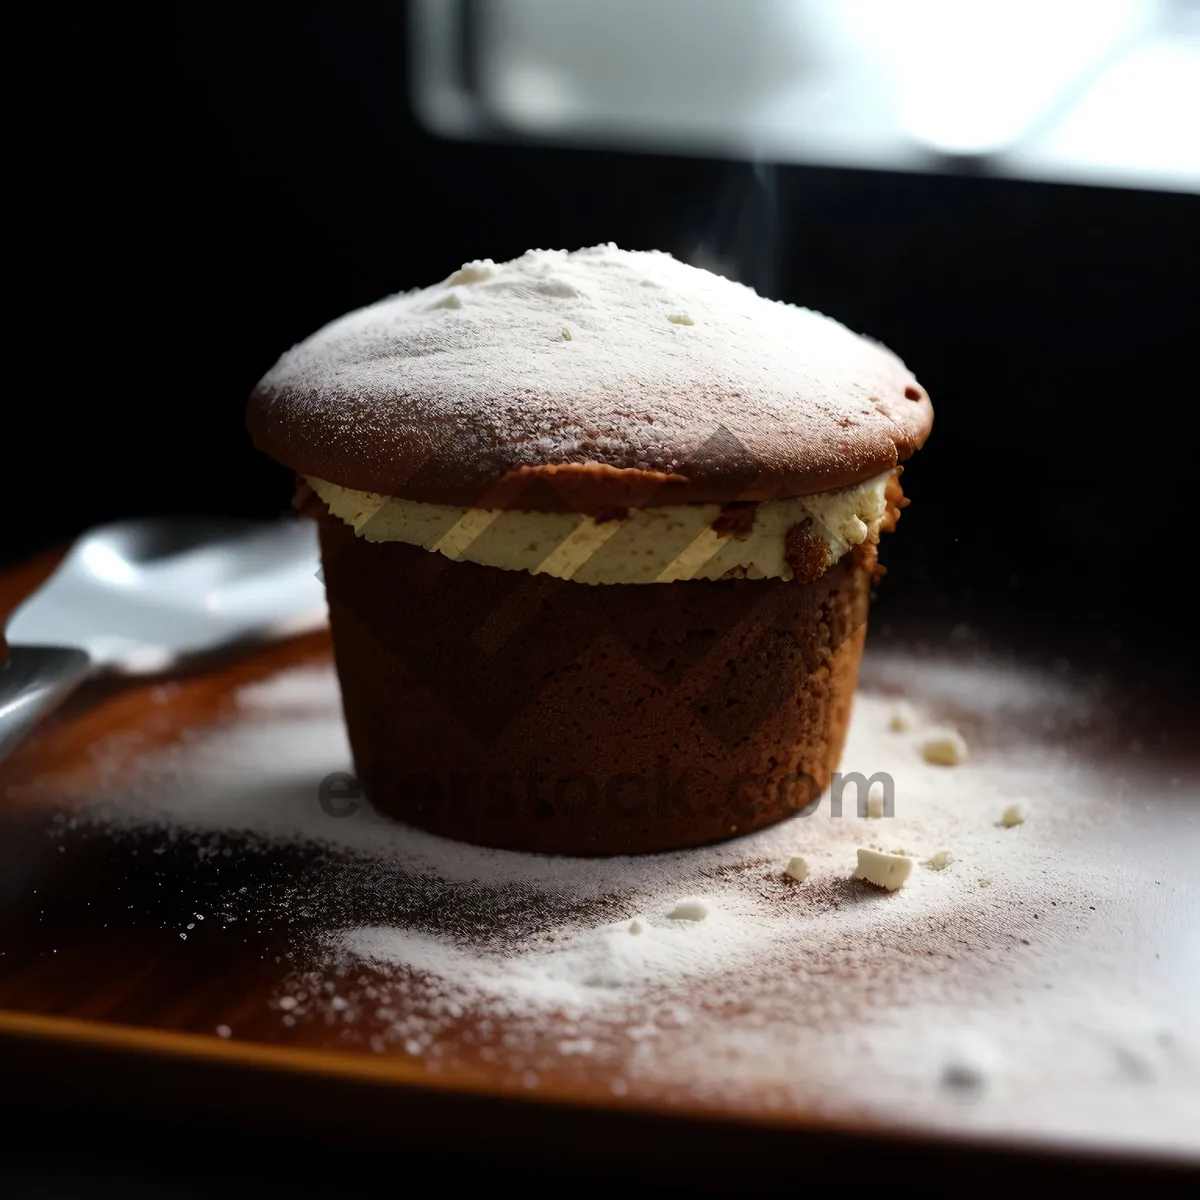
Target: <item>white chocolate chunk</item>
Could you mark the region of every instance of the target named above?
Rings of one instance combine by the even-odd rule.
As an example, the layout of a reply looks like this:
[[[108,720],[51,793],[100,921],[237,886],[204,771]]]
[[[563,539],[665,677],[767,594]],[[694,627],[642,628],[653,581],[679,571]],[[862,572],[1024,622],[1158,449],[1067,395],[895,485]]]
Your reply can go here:
[[[798,882],[804,882],[808,876],[809,870],[808,864],[804,858],[799,856],[794,856],[789,859],[785,869],[785,873]]]
[[[967,747],[965,741],[957,731],[950,729],[942,729],[931,732],[921,745],[921,755],[927,763],[952,767],[961,763],[967,759]]]
[[[858,859],[858,867],[854,877],[891,891],[901,888],[910,875],[912,867],[912,860],[904,856],[865,849],[859,849],[857,853]]]

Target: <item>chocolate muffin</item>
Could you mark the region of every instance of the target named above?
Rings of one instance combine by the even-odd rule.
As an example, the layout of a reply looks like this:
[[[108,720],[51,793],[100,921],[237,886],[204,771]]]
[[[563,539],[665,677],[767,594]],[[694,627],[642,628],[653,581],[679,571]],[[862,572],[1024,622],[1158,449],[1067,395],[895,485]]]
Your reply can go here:
[[[893,528],[903,505],[899,465],[924,443],[933,422],[929,397],[895,355],[817,313],[761,298],[748,288],[654,252],[627,252],[608,245],[573,252],[533,251],[509,263],[470,262],[437,286],[400,294],[337,320],[283,356],[250,397],[247,423],[257,446],[298,473],[297,508],[318,519],[335,654],[355,767],[364,792],[380,811],[454,839],[519,850],[586,855],[664,851],[731,838],[810,809],[838,765],[851,709],[880,534]]]

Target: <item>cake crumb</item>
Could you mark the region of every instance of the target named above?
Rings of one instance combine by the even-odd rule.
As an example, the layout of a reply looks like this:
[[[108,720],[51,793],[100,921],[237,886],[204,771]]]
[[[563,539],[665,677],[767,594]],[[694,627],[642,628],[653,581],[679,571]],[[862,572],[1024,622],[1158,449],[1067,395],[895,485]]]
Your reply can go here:
[[[630,923],[628,927],[628,932],[632,935],[639,935],[643,932],[645,927],[641,920],[635,918]]]
[[[916,714],[911,705],[906,702],[900,701],[893,709],[888,722],[888,728],[891,732],[900,733],[911,731],[916,726]]]
[[[785,869],[785,873],[794,880],[798,882],[803,882],[808,878],[809,868],[807,862],[803,857],[798,856],[794,856],[789,859]]]
[[[921,755],[926,762],[937,765],[952,766],[959,764],[967,759],[967,749],[965,741],[957,731],[950,729],[943,729],[932,732],[921,744]]]
[[[945,850],[941,850],[932,855],[927,862],[928,867],[933,870],[939,871],[943,870],[951,864],[952,858],[949,852]]]
[[[667,919],[671,920],[694,921],[703,921],[708,915],[708,908],[704,903],[698,900],[690,900],[679,903],[668,915]]]
[[[857,850],[858,864],[854,877],[891,891],[901,888],[911,873],[912,861],[908,857],[866,849]]]
[[[1000,824],[1006,828],[1011,828],[1024,823],[1026,817],[1024,805],[1018,802],[1009,805],[1003,812],[1000,819]]]

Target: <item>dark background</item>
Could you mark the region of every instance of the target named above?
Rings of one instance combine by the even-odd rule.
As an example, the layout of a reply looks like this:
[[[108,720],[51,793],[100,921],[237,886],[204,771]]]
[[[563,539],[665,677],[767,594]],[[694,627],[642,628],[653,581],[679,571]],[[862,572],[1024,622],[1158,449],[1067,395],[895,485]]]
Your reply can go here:
[[[0,559],[14,561],[103,520],[153,512],[277,513],[289,502],[289,476],[252,450],[242,425],[245,396],[280,352],[341,312],[404,288],[436,282],[473,257],[510,258],[530,247],[573,247],[605,241],[691,256],[698,247],[736,260],[743,278],[778,297],[822,310],[892,346],[914,369],[935,400],[935,432],[904,478],[913,505],[884,553],[892,572],[880,600],[883,621],[906,612],[935,614],[937,627],[997,619],[1178,661],[1197,645],[1185,628],[1196,449],[1200,439],[1197,355],[1200,204],[1196,197],[958,177],[769,167],[647,155],[445,143],[422,134],[408,110],[404,3],[344,5],[109,4],[60,10],[50,42],[43,214],[51,386],[19,401],[22,454],[7,455],[8,495],[30,498],[6,524]]]

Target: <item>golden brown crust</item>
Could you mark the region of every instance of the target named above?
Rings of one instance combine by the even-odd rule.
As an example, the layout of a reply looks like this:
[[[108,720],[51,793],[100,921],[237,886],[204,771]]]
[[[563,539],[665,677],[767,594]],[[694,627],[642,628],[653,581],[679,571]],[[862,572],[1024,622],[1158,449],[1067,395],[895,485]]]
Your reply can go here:
[[[809,517],[788,530],[785,542],[785,557],[795,579],[801,583],[809,583],[819,578],[829,566],[830,550],[828,542],[813,528],[813,518]]]
[[[887,573],[887,568],[878,561],[878,550],[881,534],[894,532],[902,510],[910,504],[910,500],[904,496],[899,479],[904,470],[903,466],[897,466],[885,485],[885,514],[877,528],[869,531],[865,542],[855,547],[852,553],[857,564],[870,574],[873,584],[879,584]]]
[[[812,447],[799,438],[782,438],[773,446],[747,436],[745,445],[719,427],[706,446],[697,434],[669,449],[671,470],[621,467],[602,462],[510,463],[515,454],[528,453],[528,447],[503,443],[503,431],[495,431],[496,444],[469,458],[444,444],[420,446],[401,437],[382,443],[349,446],[320,420],[298,420],[284,397],[256,390],[248,405],[247,426],[257,448],[303,475],[311,475],[345,487],[422,502],[481,508],[594,513],[608,508],[657,507],[694,503],[759,502],[814,494],[856,484],[893,468],[923,445],[932,427],[933,413],[927,398],[913,406],[913,420],[905,425],[877,424],[870,430]]]
[[[898,466],[886,483],[884,496],[886,505],[885,515],[878,528],[878,532],[870,535],[871,540],[877,543],[879,539],[879,533],[895,531],[902,510],[910,504],[910,500],[904,495],[900,481],[900,477],[904,470],[903,466]]]

